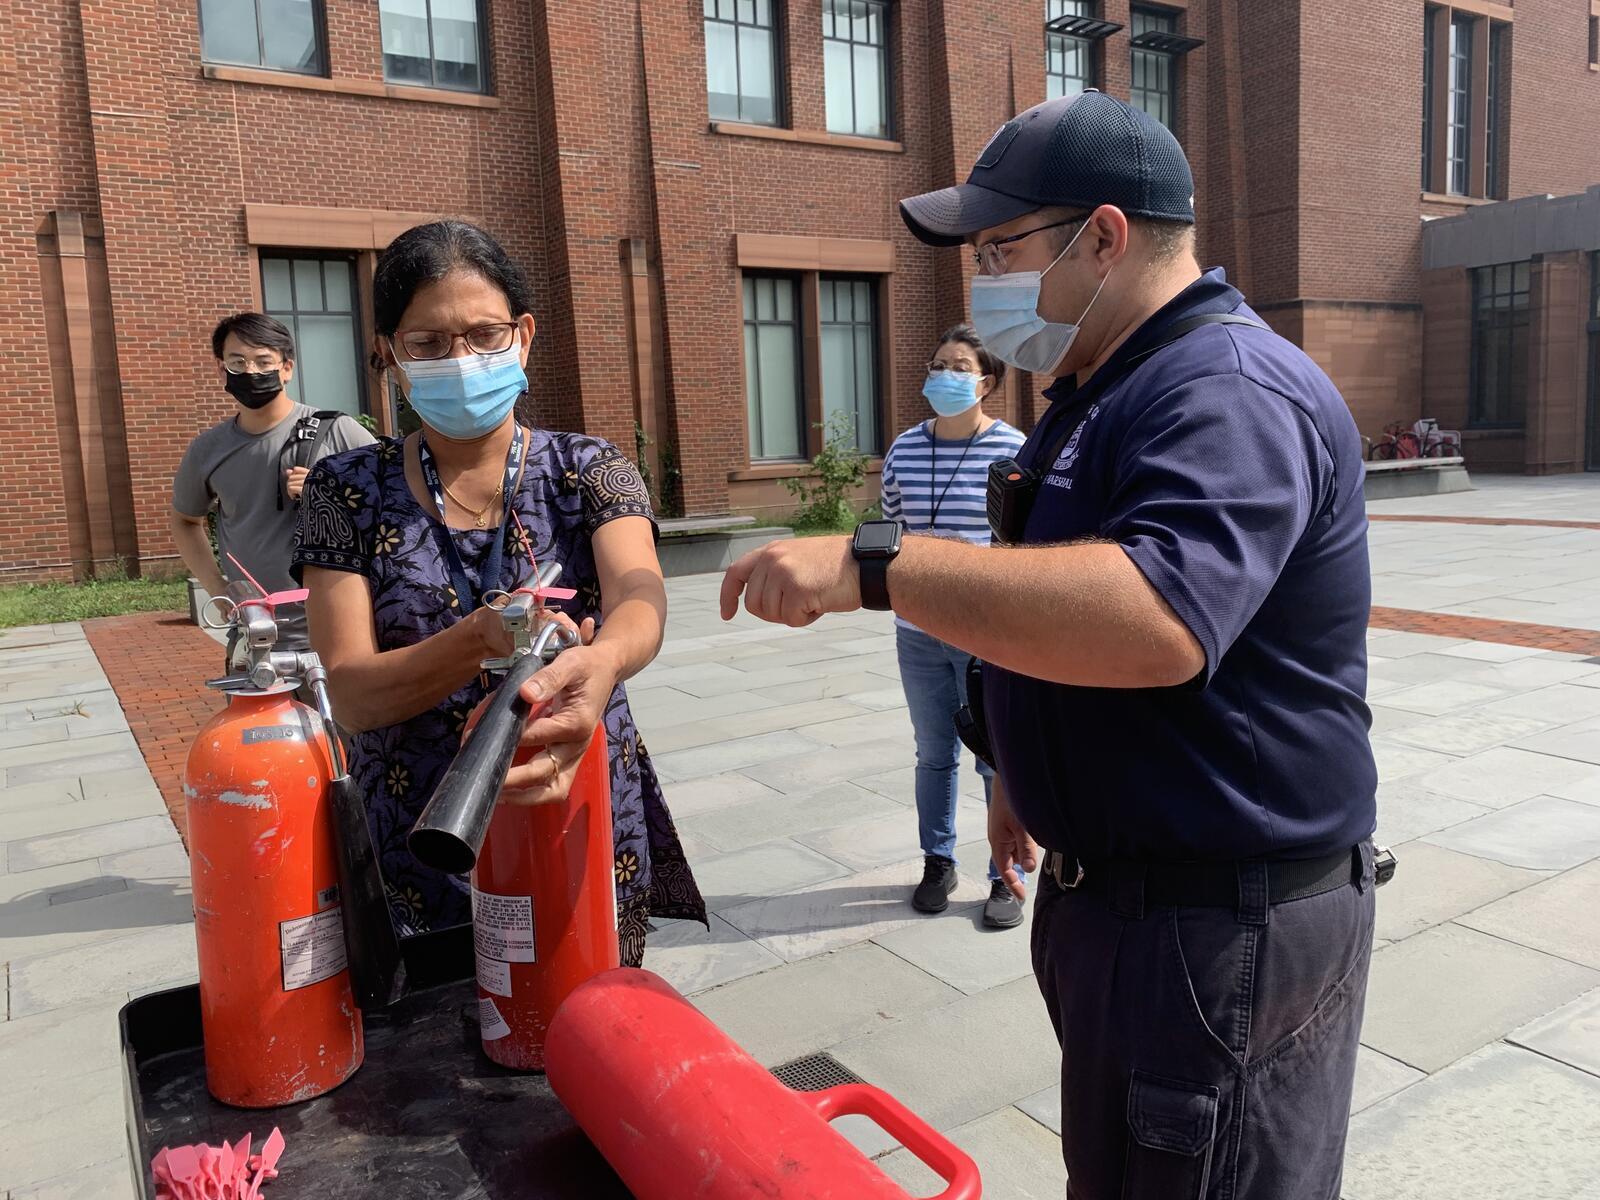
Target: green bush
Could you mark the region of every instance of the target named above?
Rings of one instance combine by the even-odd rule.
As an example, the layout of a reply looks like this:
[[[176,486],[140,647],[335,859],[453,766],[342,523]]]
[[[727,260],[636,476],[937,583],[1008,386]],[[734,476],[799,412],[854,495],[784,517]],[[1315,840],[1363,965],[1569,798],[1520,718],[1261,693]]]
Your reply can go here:
[[[819,427],[824,432],[823,449],[810,461],[814,474],[783,480],[784,486],[797,499],[798,505],[792,521],[797,532],[841,531],[853,528],[859,516],[853,497],[855,492],[865,482],[867,455],[857,448],[853,418],[849,413],[837,412]]]

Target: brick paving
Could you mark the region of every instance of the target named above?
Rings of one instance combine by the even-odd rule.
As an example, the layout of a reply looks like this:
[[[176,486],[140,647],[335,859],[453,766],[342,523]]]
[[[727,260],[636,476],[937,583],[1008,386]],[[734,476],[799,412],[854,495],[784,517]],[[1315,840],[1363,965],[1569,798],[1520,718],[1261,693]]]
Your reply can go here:
[[[122,705],[131,729],[174,823],[186,843],[186,804],[182,789],[188,749],[199,730],[224,703],[221,694],[203,687],[203,681],[222,673],[222,653],[220,645],[180,613],[145,613],[84,621],[85,634]]]
[[[1444,637],[1507,644],[1545,650],[1600,656],[1600,633],[1590,629],[1474,617],[1399,608],[1374,606],[1368,623],[1374,628],[1427,634]]]
[[[1600,530],[1600,521],[1534,518],[1489,517],[1458,515],[1434,515],[1375,513],[1369,512],[1369,521],[1380,522],[1433,523],[1490,526],[1519,526],[1550,527]]]

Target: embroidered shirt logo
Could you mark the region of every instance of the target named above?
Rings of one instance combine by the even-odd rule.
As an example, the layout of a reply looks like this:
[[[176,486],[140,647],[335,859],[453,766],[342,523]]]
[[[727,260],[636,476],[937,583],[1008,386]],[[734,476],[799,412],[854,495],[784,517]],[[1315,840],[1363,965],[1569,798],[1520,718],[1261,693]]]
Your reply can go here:
[[[1099,411],[1099,404],[1094,404],[1090,409],[1084,419],[1074,431],[1052,466],[1052,473],[1067,472],[1073,468],[1079,455],[1079,442],[1084,431],[1096,417]]]

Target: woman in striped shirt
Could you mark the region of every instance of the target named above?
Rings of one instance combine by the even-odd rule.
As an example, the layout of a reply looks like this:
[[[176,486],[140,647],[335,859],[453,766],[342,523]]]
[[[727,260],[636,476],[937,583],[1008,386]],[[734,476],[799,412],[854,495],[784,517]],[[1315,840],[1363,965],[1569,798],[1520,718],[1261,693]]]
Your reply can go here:
[[[983,546],[991,542],[985,500],[988,470],[992,461],[1016,455],[1025,439],[1017,429],[984,413],[982,401],[1000,386],[1006,366],[985,348],[972,326],[958,325],[944,334],[930,364],[923,392],[937,416],[919,423],[896,438],[883,464],[881,507],[885,518],[901,521],[907,531],[957,537]],[[915,793],[925,874],[911,901],[917,910],[933,913],[945,910],[956,883],[955,863],[957,790],[961,751],[953,719],[965,700],[965,677],[969,656],[896,617],[898,659],[916,743]],[[990,863],[991,892],[983,914],[986,925],[1005,928],[1021,924],[1023,909]],[[987,799],[993,787],[993,771],[979,761]]]

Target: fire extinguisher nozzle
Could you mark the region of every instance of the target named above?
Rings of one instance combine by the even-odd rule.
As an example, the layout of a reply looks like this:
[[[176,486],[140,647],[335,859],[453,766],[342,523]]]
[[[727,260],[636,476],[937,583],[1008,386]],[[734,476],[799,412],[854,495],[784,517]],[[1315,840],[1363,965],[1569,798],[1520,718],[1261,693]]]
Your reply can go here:
[[[408,837],[408,847],[418,860],[433,869],[458,874],[471,870],[483,845],[493,810],[531,707],[520,695],[521,685],[544,664],[539,654],[527,654],[515,660],[484,708],[474,729],[458,752]]]

